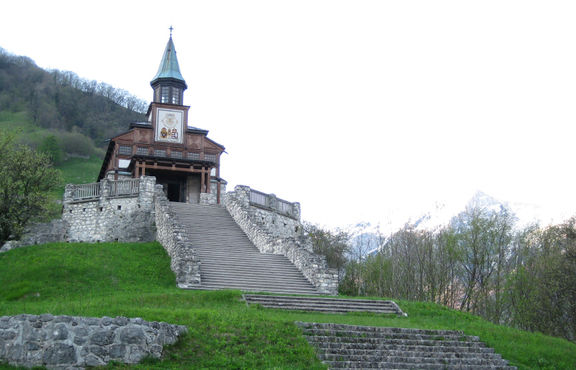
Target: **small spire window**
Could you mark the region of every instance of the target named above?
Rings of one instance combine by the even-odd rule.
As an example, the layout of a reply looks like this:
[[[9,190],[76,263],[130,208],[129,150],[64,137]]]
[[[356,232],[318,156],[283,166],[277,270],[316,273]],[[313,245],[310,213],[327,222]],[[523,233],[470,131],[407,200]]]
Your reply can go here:
[[[170,103],[178,105],[180,104],[180,89],[173,87],[172,88],[172,102]]]
[[[170,103],[170,87],[166,86],[162,86],[161,89],[161,103]]]
[[[169,104],[180,105],[181,101],[182,89],[176,87],[166,86],[161,86],[160,89],[160,102],[163,103]]]

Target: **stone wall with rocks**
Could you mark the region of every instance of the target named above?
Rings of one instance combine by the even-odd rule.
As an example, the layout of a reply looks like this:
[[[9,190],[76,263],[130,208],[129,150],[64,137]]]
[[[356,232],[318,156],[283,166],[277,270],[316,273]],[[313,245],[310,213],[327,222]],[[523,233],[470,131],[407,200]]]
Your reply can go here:
[[[200,268],[200,261],[195,250],[187,239],[184,227],[180,224],[170,208],[168,200],[162,189],[162,185],[156,185],[155,208],[155,222],[157,231],[156,238],[167,252],[171,260],[171,269],[175,274],[178,287],[183,288],[189,288],[201,285]]]
[[[15,248],[32,245],[65,241],[68,237],[68,226],[67,222],[61,219],[57,219],[46,223],[38,223],[32,224],[26,227],[20,240],[14,240],[6,242],[0,249],[0,253],[8,251]]]
[[[303,233],[303,228],[299,220],[276,212],[274,210],[268,209],[251,204],[249,211],[251,214],[253,219],[269,231],[273,235],[279,237],[295,238],[301,236]]]
[[[239,185],[234,188],[234,192],[230,192],[235,199],[239,201],[250,215],[253,221],[257,223],[264,229],[274,236],[284,238],[297,238],[303,236],[303,228],[300,221],[300,204],[296,202],[290,203],[277,198],[274,194],[265,194],[254,190],[247,186]],[[278,202],[282,202],[287,205],[286,209],[282,212]]]
[[[226,187],[227,183],[225,180],[221,179],[212,178],[210,182],[210,193],[199,193],[199,204],[208,205],[218,205],[218,196],[217,198],[218,190],[218,186],[220,186],[220,193],[225,195],[226,191]]]
[[[320,292],[326,294],[336,295],[338,291],[338,275],[335,269],[328,268],[325,258],[314,253],[311,241],[304,234],[300,222],[293,224],[294,232],[283,234],[283,224],[275,231],[271,230],[275,226],[266,223],[267,218],[259,219],[259,210],[254,210],[255,207],[250,204],[250,188],[246,186],[236,186],[234,192],[228,192],[225,197],[225,206],[235,221],[259,250],[263,253],[281,254],[287,257]]]
[[[114,318],[107,317],[99,318],[67,316],[54,316],[50,314],[36,315],[0,316],[0,361],[13,365],[29,367],[44,366],[50,369],[82,368],[88,366],[102,366],[111,361],[132,364],[137,363],[146,357],[160,358],[165,345],[174,344],[180,336],[187,332],[186,326],[173,325],[162,322],[150,322],[137,318],[118,317]]]
[[[98,183],[77,185],[73,184],[67,185],[64,194],[62,215],[60,219],[45,223],[34,224],[26,229],[20,240],[6,242],[0,249],[1,253],[18,247],[55,242],[142,242],[155,240],[154,213],[155,177],[141,177],[143,178],[114,181],[105,179]]]
[[[154,218],[154,197],[155,177],[143,177],[139,179],[112,181],[105,179],[96,184],[76,185],[67,185],[64,196],[62,220],[68,224],[68,229],[66,241],[75,242],[109,242],[113,241],[126,242],[139,242],[155,240]],[[94,185],[98,187],[98,196],[89,197],[76,195],[87,185]],[[110,191],[127,184],[133,187],[125,191]]]

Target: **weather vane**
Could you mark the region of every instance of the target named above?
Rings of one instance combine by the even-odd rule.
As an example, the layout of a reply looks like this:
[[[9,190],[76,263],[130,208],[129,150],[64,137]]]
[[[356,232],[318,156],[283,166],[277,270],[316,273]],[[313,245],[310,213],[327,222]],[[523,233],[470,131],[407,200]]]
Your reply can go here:
[[[170,33],[170,38],[172,38],[173,27],[171,26],[169,27]]]

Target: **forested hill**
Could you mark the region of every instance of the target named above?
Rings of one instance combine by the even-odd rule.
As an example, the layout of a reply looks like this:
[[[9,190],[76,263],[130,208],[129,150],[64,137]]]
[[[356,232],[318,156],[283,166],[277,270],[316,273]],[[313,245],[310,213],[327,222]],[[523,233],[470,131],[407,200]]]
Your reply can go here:
[[[47,71],[38,67],[30,58],[12,55],[0,47],[0,113],[24,113],[26,120],[34,125],[56,133],[73,132],[91,138],[96,146],[102,148],[106,145],[105,140],[127,129],[130,122],[143,120],[147,104],[123,90],[117,89],[107,84],[82,79],[74,73],[55,70]]]

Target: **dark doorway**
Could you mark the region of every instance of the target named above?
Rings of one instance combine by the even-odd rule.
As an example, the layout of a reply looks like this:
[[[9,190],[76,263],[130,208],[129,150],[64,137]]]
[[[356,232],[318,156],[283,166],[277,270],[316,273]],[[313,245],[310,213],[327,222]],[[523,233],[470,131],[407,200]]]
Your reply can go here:
[[[155,170],[151,170],[147,175],[156,177],[156,183],[163,186],[164,193],[169,201],[174,202],[186,202],[187,197],[186,190],[186,176],[179,174],[175,173],[171,173],[168,171]]]
[[[169,201],[175,202],[179,202],[181,201],[180,196],[180,184],[178,183],[168,183],[167,186],[168,187],[167,192],[167,197]]]

